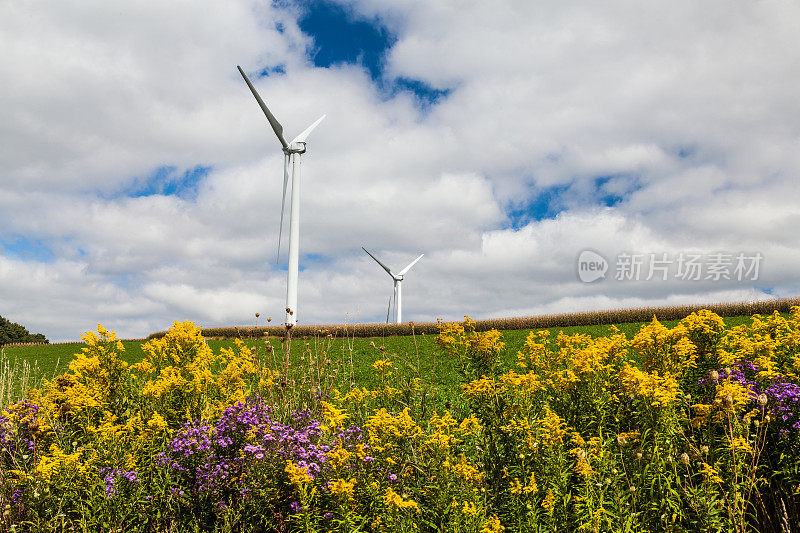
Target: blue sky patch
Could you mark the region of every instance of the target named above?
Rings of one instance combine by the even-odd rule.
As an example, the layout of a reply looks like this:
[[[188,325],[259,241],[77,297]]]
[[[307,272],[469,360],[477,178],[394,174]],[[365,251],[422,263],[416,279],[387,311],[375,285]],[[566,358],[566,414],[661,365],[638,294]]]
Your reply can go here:
[[[641,188],[634,176],[602,176],[590,179],[580,179],[569,183],[540,188],[534,187],[532,195],[527,201],[512,203],[506,211],[509,228],[518,229],[532,222],[555,218],[561,213],[571,209],[594,206],[615,207],[625,200],[633,192]]]
[[[412,92],[416,97],[422,108],[426,109],[432,105],[445,98],[450,94],[451,89],[437,89],[422,81],[399,77],[393,80],[391,90],[393,95],[401,91],[405,91]]]
[[[274,66],[267,67],[261,70],[258,75],[260,77],[267,77],[271,75],[280,75],[285,74],[285,64],[282,63]]]
[[[158,195],[171,196],[192,200],[196,199],[200,182],[213,168],[199,165],[181,172],[174,166],[165,165],[157,168],[149,175],[143,178],[135,178],[132,184],[118,193],[113,197],[129,197],[134,198]]]
[[[327,265],[331,263],[331,257],[327,255],[319,254],[306,254],[302,256],[301,261],[307,264],[322,265]]]
[[[507,213],[511,228],[518,229],[525,226],[533,221],[538,221],[550,218],[553,218],[566,209],[563,196],[569,189],[570,185],[557,185],[541,189],[528,201],[511,206]]]
[[[624,201],[633,193],[642,188],[636,176],[628,175],[614,175],[610,176],[603,176],[594,178],[594,184],[595,192],[593,196],[594,203],[608,207],[613,207]]]
[[[351,9],[346,10],[343,6],[322,0],[315,0],[309,3],[305,15],[299,20],[300,30],[314,38],[315,47],[310,54],[315,66],[325,68],[342,63],[355,63],[363,65],[369,72],[373,80],[381,79],[383,69],[384,54],[396,39],[385,27],[375,22],[359,19]]]
[[[7,257],[25,261],[32,261],[44,263],[52,263],[55,259],[52,249],[48,246],[40,239],[30,238],[23,235],[12,235],[8,236],[0,237],[0,245],[3,249],[3,254]]]
[[[299,22],[300,30],[313,37],[315,45],[309,54],[315,66],[325,68],[340,64],[360,64],[369,74],[383,98],[390,98],[401,92],[408,92],[414,95],[420,107],[425,109],[447,97],[452,90],[448,88],[442,89],[433,87],[421,80],[400,77],[388,78],[385,72],[385,59],[388,51],[397,39],[379,19],[368,20],[358,16],[352,9],[324,0],[314,0],[308,5],[304,15]]]
[[[616,192],[610,192],[607,187],[612,181],[613,176],[607,176],[603,177],[594,178],[594,186],[597,192],[596,198],[596,202],[607,207],[612,207],[619,203],[623,200],[623,196]]]

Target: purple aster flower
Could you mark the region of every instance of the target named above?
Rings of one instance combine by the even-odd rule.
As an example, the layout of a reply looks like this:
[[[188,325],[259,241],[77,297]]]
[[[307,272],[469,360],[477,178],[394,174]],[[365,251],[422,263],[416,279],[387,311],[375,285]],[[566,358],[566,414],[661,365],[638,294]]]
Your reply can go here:
[[[115,469],[104,467],[100,469],[100,473],[104,474],[105,488],[105,497],[109,499],[119,494],[120,487],[130,486],[135,483],[139,482],[136,471],[126,471],[122,469]]]

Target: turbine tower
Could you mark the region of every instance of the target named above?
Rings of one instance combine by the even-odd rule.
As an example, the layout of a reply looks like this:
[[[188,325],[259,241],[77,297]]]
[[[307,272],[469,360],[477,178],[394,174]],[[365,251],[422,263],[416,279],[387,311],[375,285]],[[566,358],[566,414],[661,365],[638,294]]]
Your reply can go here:
[[[289,143],[283,138],[283,128],[268,108],[240,66],[236,66],[265,115],[281,144],[284,155],[284,175],[280,225],[279,230],[278,253],[279,258],[287,183],[289,179],[289,168],[292,167],[292,182],[289,240],[289,246],[287,280],[286,315],[286,325],[290,327],[296,324],[298,311],[297,298],[297,291],[299,267],[299,230],[301,155],[306,152],[306,138],[327,115],[323,115]]]
[[[402,322],[402,283],[404,276],[425,254],[420,254],[417,258],[396,274],[395,274],[385,265],[365,248],[361,248],[380,265],[392,278],[394,282],[394,288],[393,297],[395,304],[395,322],[399,324]]]

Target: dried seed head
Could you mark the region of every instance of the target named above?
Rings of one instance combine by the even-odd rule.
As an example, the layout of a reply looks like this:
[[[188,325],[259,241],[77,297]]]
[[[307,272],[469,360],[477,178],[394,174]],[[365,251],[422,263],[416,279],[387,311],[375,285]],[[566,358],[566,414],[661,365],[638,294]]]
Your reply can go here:
[[[733,407],[734,403],[733,396],[729,394],[723,398],[723,402],[724,406],[726,409],[730,409]]]
[[[628,440],[626,436],[620,433],[617,437],[617,441],[619,445],[619,446],[623,447],[627,446],[628,442]]]
[[[766,394],[762,393],[758,395],[758,402],[761,407],[766,406],[768,402],[768,398],[767,398]]]
[[[688,466],[688,465],[690,461],[689,455],[685,452],[683,453],[682,453],[680,457],[681,461],[683,464]]]
[[[703,445],[700,449],[701,453],[705,454],[704,455],[708,454],[709,450],[709,448],[707,445]]]
[[[714,370],[710,372],[709,376],[712,380],[717,381],[719,380],[719,373],[715,370]]]

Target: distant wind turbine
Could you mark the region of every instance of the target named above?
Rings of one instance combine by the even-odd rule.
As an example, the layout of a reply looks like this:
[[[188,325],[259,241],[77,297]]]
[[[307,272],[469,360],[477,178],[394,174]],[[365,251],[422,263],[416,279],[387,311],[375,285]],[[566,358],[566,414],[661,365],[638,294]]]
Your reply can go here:
[[[287,276],[286,325],[291,327],[297,323],[297,292],[299,265],[299,230],[301,155],[306,152],[306,138],[327,115],[323,115],[289,143],[283,138],[283,128],[268,108],[240,66],[236,66],[265,115],[281,144],[284,155],[284,175],[280,225],[279,230],[278,253],[279,258],[286,193],[290,163],[292,168],[292,184],[288,268]]]
[[[395,320],[398,324],[402,322],[402,283],[404,276],[425,254],[420,254],[417,258],[396,274],[391,271],[388,267],[379,260],[365,248],[361,248],[380,265],[392,278],[394,282],[394,290],[393,297],[395,304]]]

